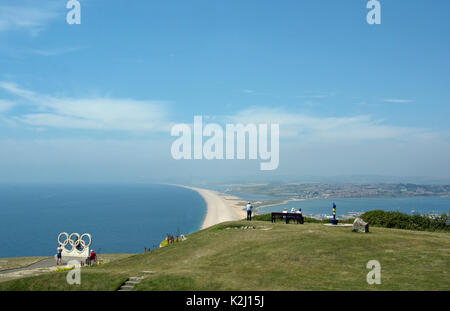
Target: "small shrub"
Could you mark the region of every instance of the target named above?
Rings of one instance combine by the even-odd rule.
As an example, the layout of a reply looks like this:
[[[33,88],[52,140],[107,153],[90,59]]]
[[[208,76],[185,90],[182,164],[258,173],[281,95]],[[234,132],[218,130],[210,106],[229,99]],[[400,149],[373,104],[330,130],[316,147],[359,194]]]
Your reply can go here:
[[[423,231],[448,231],[450,227],[446,226],[446,222],[449,218],[449,216],[444,214],[436,217],[431,217],[428,215],[421,215],[419,214],[409,215],[395,211],[372,210],[374,211],[369,211],[360,216],[361,218],[373,226],[377,226],[381,227],[403,229]]]

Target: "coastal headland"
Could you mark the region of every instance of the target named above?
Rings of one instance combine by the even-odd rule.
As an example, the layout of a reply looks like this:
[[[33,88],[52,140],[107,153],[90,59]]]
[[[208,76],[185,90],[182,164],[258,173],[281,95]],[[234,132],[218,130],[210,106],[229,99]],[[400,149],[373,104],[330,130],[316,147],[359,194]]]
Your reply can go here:
[[[0,279],[0,291],[82,291],[116,291],[131,277],[143,277],[142,281],[132,289],[138,291],[226,291],[285,290],[344,291],[379,290],[383,291],[402,290],[449,290],[449,257],[450,242],[448,232],[428,232],[378,227],[372,226],[369,234],[353,232],[351,227],[325,226],[321,223],[287,224],[281,221],[274,223],[258,220],[248,221],[242,220],[222,223],[189,235],[185,241],[147,252],[132,255],[100,265],[81,268],[81,285],[71,285],[67,283],[67,271],[43,272],[38,275],[24,274],[16,278],[5,274]],[[381,284],[368,284],[367,279],[368,272],[367,263],[375,258],[381,265]]]

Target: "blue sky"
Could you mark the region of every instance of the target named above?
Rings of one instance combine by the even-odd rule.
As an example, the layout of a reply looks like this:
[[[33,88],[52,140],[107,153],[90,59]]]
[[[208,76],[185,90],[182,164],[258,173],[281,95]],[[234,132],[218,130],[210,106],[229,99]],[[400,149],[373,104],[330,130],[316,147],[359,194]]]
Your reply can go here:
[[[127,1],[81,0],[82,25],[67,25],[65,0],[46,1],[0,0],[0,168],[2,181],[145,181],[184,178],[195,180],[221,176],[243,180],[247,177],[273,178],[279,176],[322,176],[361,174],[450,178],[450,87],[449,1],[381,0],[382,25],[367,25],[365,0],[342,1],[324,0],[292,1],[254,0],[186,1]],[[194,115],[210,116],[218,122],[238,120],[244,123],[279,122],[281,130],[280,168],[276,171],[264,173],[258,170],[258,161],[174,161],[170,155],[170,127],[173,123],[192,122]]]

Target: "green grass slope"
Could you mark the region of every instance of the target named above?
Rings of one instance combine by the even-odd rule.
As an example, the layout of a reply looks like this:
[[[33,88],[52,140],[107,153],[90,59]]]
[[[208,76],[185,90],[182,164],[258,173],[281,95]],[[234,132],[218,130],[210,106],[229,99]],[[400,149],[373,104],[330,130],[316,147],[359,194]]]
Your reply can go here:
[[[186,241],[143,254],[136,255],[95,267],[81,268],[81,285],[68,285],[65,280],[66,272],[59,272],[0,283],[0,290],[115,290],[127,277],[145,275],[144,279],[134,290],[450,290],[450,235],[446,233],[423,232],[382,228],[371,228],[371,233],[365,234],[352,232],[350,227],[329,227],[322,224],[308,223],[302,225],[277,223],[237,221],[225,223],[191,234]],[[367,285],[366,276],[369,271],[366,267],[367,262],[374,259],[381,263],[381,285]],[[250,225],[256,228],[244,230],[239,227]],[[142,271],[154,271],[149,275]]]

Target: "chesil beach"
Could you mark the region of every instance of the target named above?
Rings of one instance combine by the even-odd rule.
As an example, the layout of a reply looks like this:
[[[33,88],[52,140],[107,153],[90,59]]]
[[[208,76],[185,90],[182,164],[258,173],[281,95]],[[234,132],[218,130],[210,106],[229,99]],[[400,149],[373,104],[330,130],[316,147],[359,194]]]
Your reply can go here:
[[[239,220],[246,217],[246,213],[244,209],[245,204],[244,200],[238,197],[230,195],[222,194],[217,191],[194,187],[178,185],[179,186],[196,191],[202,196],[206,203],[207,207],[206,215],[203,221],[201,229],[207,228],[219,223],[227,221]]]

